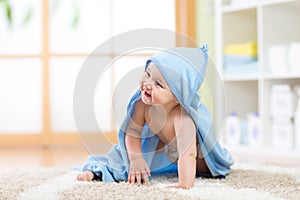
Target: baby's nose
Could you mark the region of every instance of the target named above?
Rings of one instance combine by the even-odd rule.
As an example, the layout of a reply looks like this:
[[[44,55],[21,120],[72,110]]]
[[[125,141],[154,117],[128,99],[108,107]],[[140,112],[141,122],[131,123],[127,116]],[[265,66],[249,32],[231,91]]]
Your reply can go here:
[[[152,81],[145,81],[143,84],[144,87],[150,89],[151,89],[154,84],[154,82]]]

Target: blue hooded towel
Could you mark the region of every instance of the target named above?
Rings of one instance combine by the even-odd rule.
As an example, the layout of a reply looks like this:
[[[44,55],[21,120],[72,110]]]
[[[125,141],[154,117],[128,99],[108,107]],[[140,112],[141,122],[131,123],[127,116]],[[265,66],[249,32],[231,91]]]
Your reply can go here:
[[[162,51],[152,57],[147,61],[145,70],[151,61],[157,66],[164,77],[173,93],[181,105],[193,119],[197,130],[197,137],[206,163],[213,177],[225,177],[230,171],[230,167],[233,163],[232,157],[227,150],[221,147],[216,137],[211,114],[206,107],[201,101],[198,91],[204,79],[208,61],[207,46],[204,44],[202,48],[189,48],[179,47],[172,49]],[[127,155],[125,143],[125,131],[134,110],[135,104],[141,97],[141,93],[139,89],[133,96],[130,101],[127,108],[127,115],[121,126],[118,135],[119,143],[113,146],[109,152],[105,155],[93,155],[89,156],[83,169],[83,171],[89,170],[94,172],[96,175],[101,176],[104,182],[108,182],[123,181],[127,180],[129,171],[129,161]],[[149,128],[147,124],[145,124],[142,131],[142,150],[144,158],[150,168],[152,174],[158,173],[159,174],[177,172],[177,165],[170,162],[164,153],[155,154],[155,152],[159,139]]]

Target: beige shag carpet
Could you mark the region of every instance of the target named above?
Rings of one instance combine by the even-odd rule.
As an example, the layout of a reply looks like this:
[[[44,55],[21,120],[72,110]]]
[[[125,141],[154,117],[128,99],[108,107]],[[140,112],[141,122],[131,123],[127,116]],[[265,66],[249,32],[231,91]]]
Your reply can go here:
[[[189,190],[168,189],[167,186],[176,184],[177,178],[173,176],[157,177],[152,177],[150,181],[147,185],[139,186],[131,185],[124,182],[120,183],[86,182],[79,182],[75,180],[77,172],[66,169],[58,168],[47,168],[15,170],[0,170],[0,199],[39,199],[115,199],[170,199],[168,200],[180,199],[260,199],[264,200],[269,199],[300,199],[300,168],[296,168],[265,165],[235,164],[232,172],[227,178],[222,180],[216,179],[211,179],[197,178],[194,187]]]

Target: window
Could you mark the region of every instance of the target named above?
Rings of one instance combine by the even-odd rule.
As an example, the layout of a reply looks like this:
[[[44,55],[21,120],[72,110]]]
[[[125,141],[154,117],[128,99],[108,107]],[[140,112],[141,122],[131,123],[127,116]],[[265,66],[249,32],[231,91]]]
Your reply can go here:
[[[25,0],[21,2],[13,0],[8,2],[12,12],[11,21],[5,13],[4,9],[0,9],[1,18],[6,19],[6,23],[0,23],[0,31],[2,35],[0,39],[0,144],[40,144],[77,143],[76,128],[73,117],[73,89],[79,71],[83,63],[89,55],[93,51],[103,42],[123,32],[140,28],[160,28],[172,30],[181,30],[178,17],[188,12],[175,7],[183,5],[174,0],[130,0],[126,1],[120,0],[91,0],[87,1],[81,0]],[[95,107],[95,113],[103,131],[109,133],[114,132],[115,129],[111,104],[115,111],[121,108],[110,98],[114,89],[125,74],[133,67],[143,65],[152,52],[144,52],[125,56],[113,63],[111,70],[108,70],[101,81],[105,81],[105,87],[99,85],[95,93]],[[111,58],[117,54],[117,47],[111,46],[107,51],[99,53],[94,59],[98,62]],[[87,125],[86,132],[94,132]],[[174,47],[177,41],[174,37]]]

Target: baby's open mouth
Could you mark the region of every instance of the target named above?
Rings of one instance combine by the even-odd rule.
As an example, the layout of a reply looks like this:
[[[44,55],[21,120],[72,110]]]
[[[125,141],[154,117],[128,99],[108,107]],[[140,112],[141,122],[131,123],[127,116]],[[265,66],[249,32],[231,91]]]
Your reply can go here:
[[[145,91],[144,93],[146,97],[150,98],[151,96],[151,94]]]

